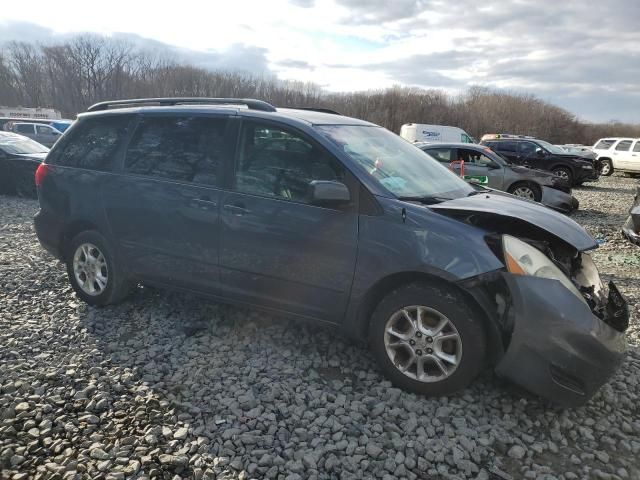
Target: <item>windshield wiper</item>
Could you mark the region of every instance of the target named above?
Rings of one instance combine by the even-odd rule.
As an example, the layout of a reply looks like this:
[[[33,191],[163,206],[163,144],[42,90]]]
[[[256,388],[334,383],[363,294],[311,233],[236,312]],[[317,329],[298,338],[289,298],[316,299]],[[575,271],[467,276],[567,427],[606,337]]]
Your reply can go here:
[[[419,202],[425,204],[433,204],[451,200],[454,198],[435,196],[431,196],[427,195],[425,196],[401,196],[396,198],[402,201],[412,201]]]

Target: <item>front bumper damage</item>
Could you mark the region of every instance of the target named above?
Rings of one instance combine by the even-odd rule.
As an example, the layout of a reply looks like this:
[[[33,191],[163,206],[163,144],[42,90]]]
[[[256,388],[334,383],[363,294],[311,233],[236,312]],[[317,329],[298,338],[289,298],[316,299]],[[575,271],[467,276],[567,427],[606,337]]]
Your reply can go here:
[[[578,209],[580,202],[570,194],[558,189],[550,187],[542,186],[542,195],[540,203],[548,207],[563,213],[569,213]]]
[[[611,281],[606,300],[602,300],[597,316],[590,307],[572,294],[557,281],[536,277],[514,275],[504,272],[503,277],[510,295],[510,302],[504,315],[506,323],[512,327],[510,340],[504,355],[495,366],[496,373],[540,396],[566,406],[578,406],[584,404],[614,373],[624,358],[626,343],[624,331],[627,327],[629,315],[627,303]]]

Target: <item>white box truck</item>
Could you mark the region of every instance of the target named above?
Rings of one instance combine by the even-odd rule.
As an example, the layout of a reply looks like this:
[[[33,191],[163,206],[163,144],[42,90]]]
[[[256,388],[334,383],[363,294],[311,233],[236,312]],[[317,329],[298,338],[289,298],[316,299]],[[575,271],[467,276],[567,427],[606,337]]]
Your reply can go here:
[[[475,139],[461,128],[449,126],[409,123],[402,125],[400,132],[400,136],[411,143],[418,142],[451,142],[476,143]]]

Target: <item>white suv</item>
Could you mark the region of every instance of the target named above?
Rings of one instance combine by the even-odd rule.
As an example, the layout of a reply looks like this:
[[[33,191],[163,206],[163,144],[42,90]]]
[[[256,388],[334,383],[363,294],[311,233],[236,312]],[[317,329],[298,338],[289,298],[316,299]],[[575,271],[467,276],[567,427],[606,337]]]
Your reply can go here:
[[[592,149],[596,154],[602,165],[601,174],[607,176],[611,175],[616,170],[634,174],[640,174],[640,139],[636,138],[632,138],[610,137],[601,139],[596,142]]]

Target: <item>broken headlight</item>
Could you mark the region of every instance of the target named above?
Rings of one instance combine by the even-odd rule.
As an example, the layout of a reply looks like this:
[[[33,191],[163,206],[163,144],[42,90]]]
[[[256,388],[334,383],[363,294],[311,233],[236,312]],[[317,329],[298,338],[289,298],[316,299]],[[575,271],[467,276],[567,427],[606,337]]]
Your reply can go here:
[[[529,275],[549,279],[557,280],[579,299],[586,304],[587,303],[583,296],[577,288],[565,274],[544,254],[539,250],[532,246],[516,238],[509,235],[503,235],[502,240],[505,263],[508,271],[513,274],[520,275]]]

